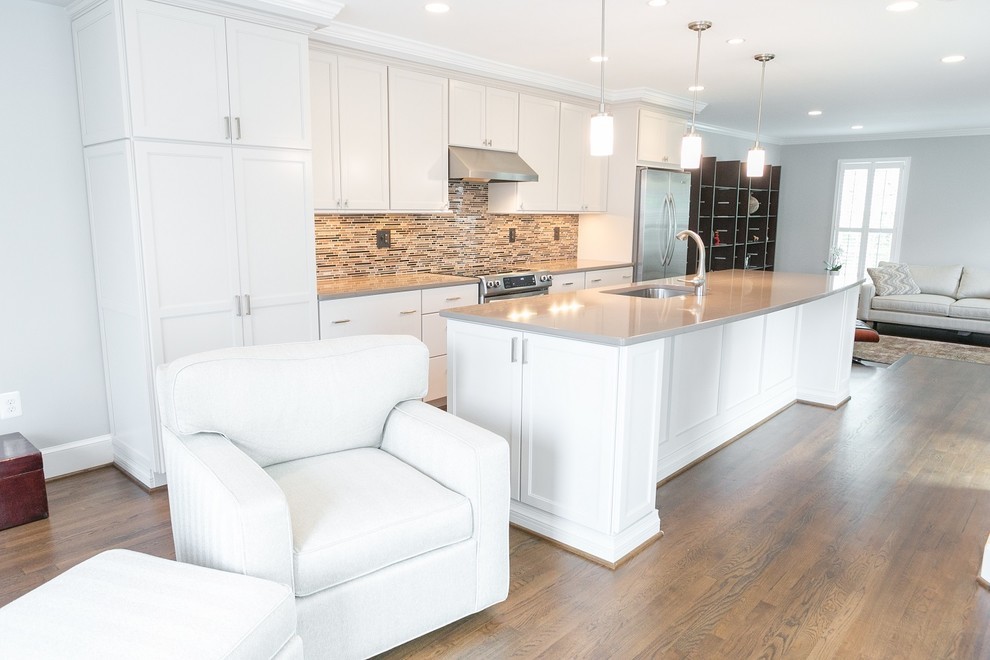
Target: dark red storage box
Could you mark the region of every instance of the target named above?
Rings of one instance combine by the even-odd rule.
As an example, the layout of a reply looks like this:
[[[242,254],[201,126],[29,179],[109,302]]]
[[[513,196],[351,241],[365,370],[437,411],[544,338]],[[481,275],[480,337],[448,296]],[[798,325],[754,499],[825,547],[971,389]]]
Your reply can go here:
[[[49,513],[41,452],[19,433],[0,435],[0,530],[47,518]]]

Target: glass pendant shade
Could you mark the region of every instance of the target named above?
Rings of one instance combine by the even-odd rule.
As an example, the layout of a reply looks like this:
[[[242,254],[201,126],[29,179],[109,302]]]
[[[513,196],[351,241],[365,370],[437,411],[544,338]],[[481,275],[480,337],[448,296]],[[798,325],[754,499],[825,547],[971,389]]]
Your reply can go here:
[[[613,152],[614,131],[613,118],[609,113],[601,112],[591,117],[590,128],[590,152],[592,156],[611,156]]]
[[[755,146],[748,152],[746,164],[746,174],[750,177],[759,177],[763,175],[765,166],[765,150],[758,146]]]
[[[700,167],[702,152],[702,141],[701,136],[693,132],[682,137],[680,164],[683,169],[696,169]]]

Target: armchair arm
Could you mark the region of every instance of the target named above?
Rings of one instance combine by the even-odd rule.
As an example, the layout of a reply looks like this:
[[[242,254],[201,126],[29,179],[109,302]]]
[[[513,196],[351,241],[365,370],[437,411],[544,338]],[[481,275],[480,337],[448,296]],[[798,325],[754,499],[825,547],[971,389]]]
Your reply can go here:
[[[472,504],[474,532],[478,550],[478,583],[476,599],[478,609],[504,600],[508,592],[509,455],[507,442],[500,436],[417,400],[400,403],[393,410],[386,421],[381,449],[421,471],[446,487],[467,497]]]
[[[179,437],[163,426],[162,433],[168,482],[168,491],[176,556],[179,561],[267,579],[293,587],[292,538],[290,517],[284,494],[262,468],[221,435],[206,433]]]
[[[857,314],[857,318],[865,321],[870,320],[870,314],[872,306],[872,301],[876,292],[875,286],[872,281],[867,280],[860,286],[858,309]]]

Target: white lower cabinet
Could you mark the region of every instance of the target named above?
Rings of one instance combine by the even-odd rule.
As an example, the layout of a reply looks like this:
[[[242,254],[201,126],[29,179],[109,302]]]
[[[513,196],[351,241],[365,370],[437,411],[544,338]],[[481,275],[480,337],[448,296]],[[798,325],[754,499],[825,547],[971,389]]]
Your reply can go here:
[[[367,334],[407,334],[421,339],[421,298],[419,290],[343,298],[320,301],[320,339]]]
[[[342,337],[363,334],[407,334],[421,339],[429,350],[429,384],[425,400],[431,401],[445,397],[447,393],[447,358],[446,319],[438,314],[443,309],[478,304],[478,287],[474,283],[416,290],[356,296],[320,301],[320,338]]]
[[[500,434],[510,443],[511,498],[527,505],[603,533],[608,533],[612,523],[608,494],[613,486],[611,446],[600,439],[615,434],[615,406],[603,405],[603,401],[614,401],[618,391],[614,348],[541,335],[463,323],[452,323],[448,341],[453,358],[449,380],[458,397],[447,402],[450,412]]]
[[[550,294],[563,293],[585,289],[585,272],[574,272],[570,273],[554,274],[549,292]]]

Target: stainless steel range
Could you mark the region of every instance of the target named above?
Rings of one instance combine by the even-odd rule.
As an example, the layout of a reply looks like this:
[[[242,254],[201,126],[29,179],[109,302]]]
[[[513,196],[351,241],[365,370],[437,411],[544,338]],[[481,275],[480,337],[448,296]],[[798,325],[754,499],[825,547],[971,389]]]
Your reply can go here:
[[[552,282],[553,276],[549,271],[524,271],[480,276],[480,303],[487,303],[502,300],[535,296],[547,295]]]

